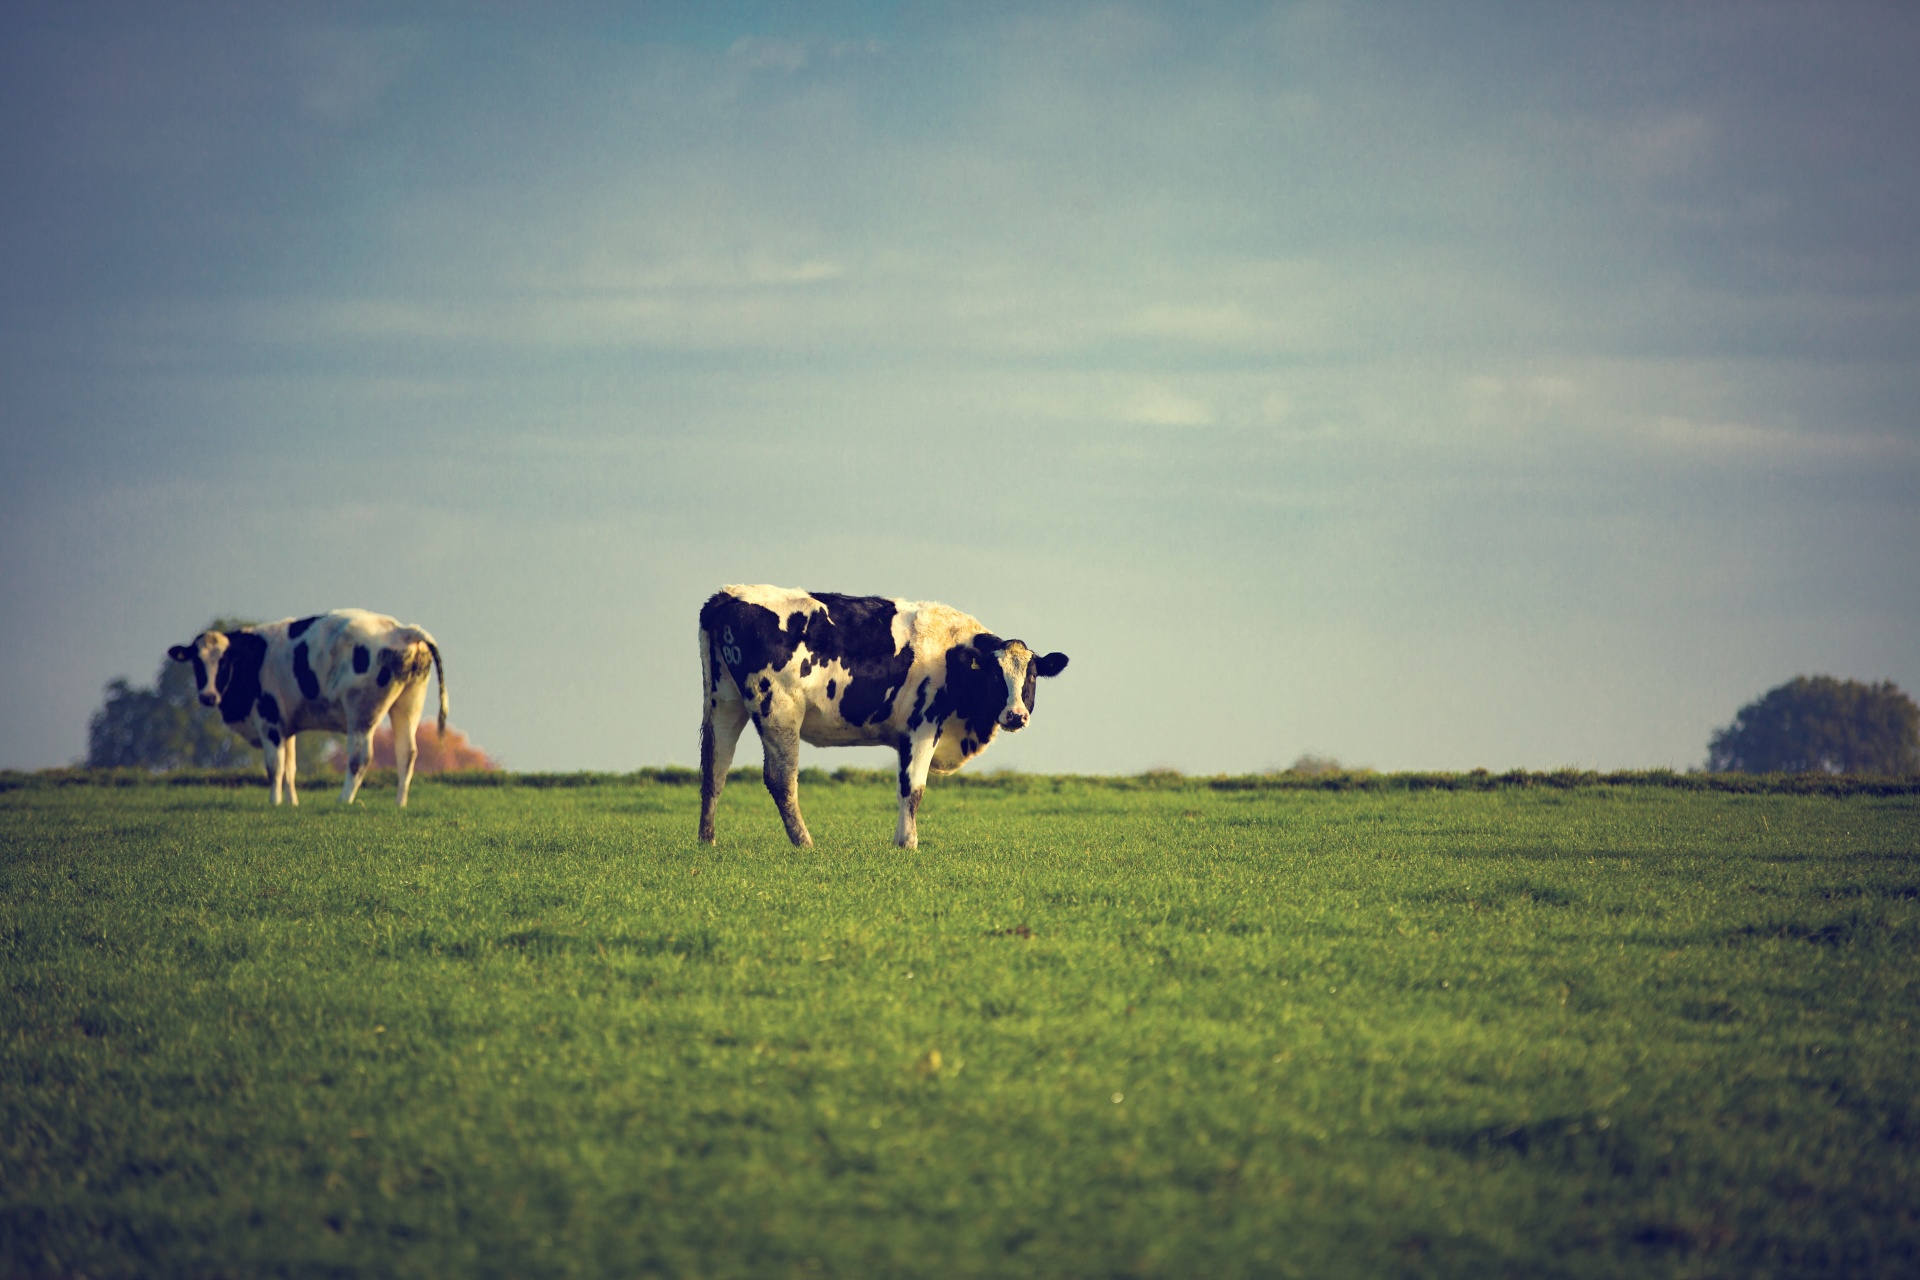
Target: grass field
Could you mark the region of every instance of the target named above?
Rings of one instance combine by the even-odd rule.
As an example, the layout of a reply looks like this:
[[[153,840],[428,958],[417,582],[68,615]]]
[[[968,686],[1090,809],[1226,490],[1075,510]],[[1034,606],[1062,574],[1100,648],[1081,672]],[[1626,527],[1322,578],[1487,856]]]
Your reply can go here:
[[[1341,792],[1018,778],[929,790],[917,852],[891,849],[892,789],[872,782],[802,786],[816,849],[790,850],[764,790],[737,783],[724,797],[718,851],[695,844],[696,789],[653,782],[555,788],[418,785],[404,814],[379,791],[350,811],[315,792],[298,811],[272,810],[258,788],[29,786],[0,791],[0,960],[5,977],[0,1073],[0,1272],[31,1276],[568,1276],[1913,1275],[1920,1271],[1920,796],[1734,795],[1648,786]]]

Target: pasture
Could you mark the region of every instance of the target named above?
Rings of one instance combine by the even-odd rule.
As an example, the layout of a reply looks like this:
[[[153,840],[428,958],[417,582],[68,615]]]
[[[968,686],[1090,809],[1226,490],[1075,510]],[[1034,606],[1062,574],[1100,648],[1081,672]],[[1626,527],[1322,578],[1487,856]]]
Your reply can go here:
[[[1648,784],[1324,791],[1192,782],[988,777],[930,787],[917,852],[890,848],[895,796],[886,776],[801,787],[817,848],[792,850],[757,779],[723,796],[718,849],[696,844],[697,788],[658,778],[546,787],[420,781],[404,814],[380,790],[351,811],[316,791],[298,811],[272,810],[259,787],[57,786],[16,777],[0,794],[0,1273],[33,1276],[1288,1276],[1912,1275],[1920,1266],[1920,795],[1732,794]]]

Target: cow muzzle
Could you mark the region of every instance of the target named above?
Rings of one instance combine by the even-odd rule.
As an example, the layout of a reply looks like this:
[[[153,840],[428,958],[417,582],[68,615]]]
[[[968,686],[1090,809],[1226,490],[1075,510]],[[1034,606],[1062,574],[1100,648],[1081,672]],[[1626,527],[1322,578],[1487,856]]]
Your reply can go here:
[[[1025,727],[1029,718],[1026,714],[1018,712],[1009,712],[1002,719],[1002,725],[1010,731],[1016,731]]]
[[[218,705],[219,701],[219,694],[203,692],[199,694],[199,700],[202,705],[208,707],[214,707]]]

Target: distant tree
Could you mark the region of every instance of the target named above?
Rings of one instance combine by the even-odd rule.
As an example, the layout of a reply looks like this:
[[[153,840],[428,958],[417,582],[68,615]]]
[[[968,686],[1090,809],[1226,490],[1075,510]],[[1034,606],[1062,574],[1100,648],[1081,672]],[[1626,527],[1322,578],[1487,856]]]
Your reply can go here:
[[[138,688],[122,677],[107,684],[104,701],[88,721],[88,767],[135,767],[159,770],[186,768],[245,768],[264,764],[261,753],[224,725],[217,709],[200,706],[191,665],[162,658],[153,687]],[[298,739],[298,768],[308,770],[321,759],[327,743],[306,740],[311,734]],[[204,630],[230,631],[249,624],[237,619],[223,618],[212,620]]]
[[[1739,710],[1732,724],[1714,734],[1709,743],[1708,769],[1754,772],[1806,772],[1900,774],[1920,772],[1920,708],[1891,681],[1874,684],[1819,676],[1799,677],[1772,690]]]
[[[105,687],[105,700],[89,721],[87,764],[91,767],[141,767],[164,770],[186,767],[235,768],[247,765],[255,753],[247,743],[223,726],[217,711],[200,707],[189,668],[169,662],[163,665],[154,688],[135,688],[124,678],[116,678]]]

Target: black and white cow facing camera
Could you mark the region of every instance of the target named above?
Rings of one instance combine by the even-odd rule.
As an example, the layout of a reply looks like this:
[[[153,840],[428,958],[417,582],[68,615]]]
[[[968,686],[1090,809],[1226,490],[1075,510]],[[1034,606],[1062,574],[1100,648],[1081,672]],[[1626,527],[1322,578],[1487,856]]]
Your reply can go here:
[[[371,734],[382,718],[389,718],[393,729],[399,805],[406,806],[415,757],[415,735],[422,714],[429,672],[438,673],[438,726],[444,735],[449,702],[438,647],[428,632],[364,610],[349,609],[222,632],[209,631],[168,651],[173,661],[191,662],[200,703],[219,709],[224,723],[264,753],[275,805],[281,802],[283,781],[287,798],[297,806],[294,738],[298,732],[318,729],[347,735],[348,765],[340,800],[352,803],[371,760]]]
[[[741,732],[751,720],[764,746],[763,777],[794,845],[812,844],[798,804],[799,746],[892,746],[899,756],[899,814],[894,843],[907,849],[917,847],[917,812],[929,773],[949,774],[985,750],[1000,730],[1017,731],[1029,724],[1040,678],[1056,677],[1069,663],[1065,653],[1037,654],[1020,640],[1003,640],[967,615],[942,604],[739,585],[726,587],[706,601],[699,616],[703,684],[701,841],[714,843],[717,804]]]

